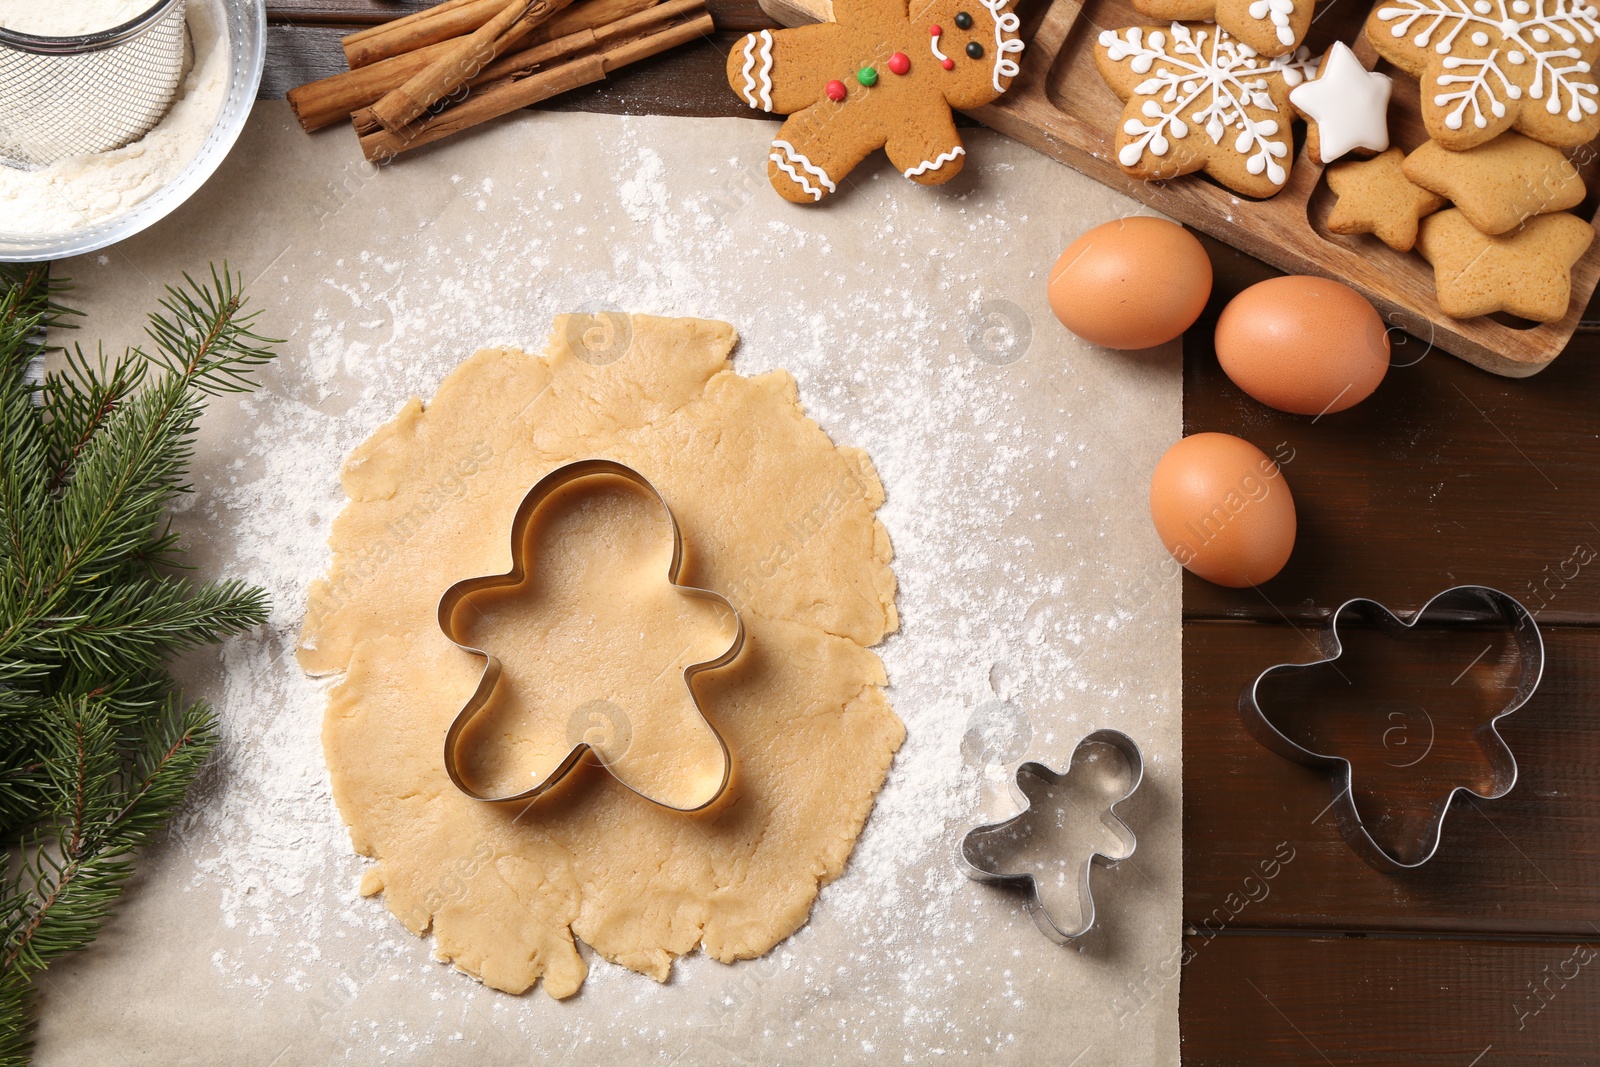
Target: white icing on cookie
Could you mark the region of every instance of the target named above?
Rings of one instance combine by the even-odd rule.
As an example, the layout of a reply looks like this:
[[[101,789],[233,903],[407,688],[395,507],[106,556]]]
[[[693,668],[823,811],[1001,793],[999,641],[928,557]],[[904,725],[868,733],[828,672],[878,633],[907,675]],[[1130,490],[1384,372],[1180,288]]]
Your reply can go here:
[[[814,202],[822,199],[824,187],[830,193],[836,191],[836,186],[824,170],[814,164],[804,155],[798,151],[786,140],[778,139],[773,142],[769,159],[806,193],[811,196]],[[815,176],[823,188],[815,187],[805,175]],[[800,170],[796,171],[795,164]]]
[[[773,63],[772,56],[773,36],[769,30],[764,30],[757,34],[746,35],[744,51],[744,61],[741,71],[745,84],[741,91],[749,106],[770,112],[772,108],[771,94],[772,86],[770,75]],[[758,55],[762,66],[752,75]]]
[[[1290,20],[1295,8],[1294,0],[1255,0],[1247,9],[1250,16],[1257,20],[1269,19],[1274,26],[1278,41],[1285,46],[1295,44],[1295,35],[1290,26]]]
[[[925,161],[913,168],[908,169],[903,172],[907,178],[913,178],[921,175],[931,170],[941,169],[944,164],[953,160],[959,156],[965,155],[964,147],[958,145],[951,149],[938,155],[934,160]]]
[[[941,52],[939,45],[939,34],[934,34],[931,38],[931,44],[932,54],[943,64],[948,58],[945,54]]]
[[[1117,157],[1124,167],[1134,167],[1146,153],[1161,158],[1170,150],[1171,141],[1186,138],[1192,130],[1182,115],[1193,103],[1201,105],[1189,116],[1215,145],[1227,138],[1231,150],[1244,158],[1248,174],[1265,176],[1275,185],[1283,185],[1288,173],[1280,161],[1289,157],[1289,125],[1268,117],[1256,117],[1251,111],[1278,112],[1269,90],[1269,76],[1290,77],[1304,59],[1296,54],[1287,64],[1268,60],[1214,25],[1192,32],[1188,26],[1174,21],[1168,34],[1156,29],[1146,37],[1140,27],[1102,31],[1097,41],[1113,62],[1129,61],[1129,68],[1138,74],[1154,73],[1134,88],[1134,95],[1146,97],[1139,110],[1145,118],[1129,117],[1122,131],[1134,139],[1121,148]]]
[[[1531,61],[1535,69],[1527,93],[1533,99],[1545,101],[1545,111],[1577,123],[1600,110],[1595,98],[1600,91],[1590,76],[1591,64],[1586,58],[1600,34],[1600,12],[1586,0],[1546,0],[1534,6],[1518,0],[1403,0],[1377,9],[1377,20],[1391,24],[1391,35],[1402,39],[1418,29],[1409,43],[1446,57],[1440,65],[1448,72],[1435,79],[1442,90],[1431,97],[1434,106],[1451,109],[1444,116],[1445,125],[1454,131],[1463,128],[1470,107],[1472,124],[1479,129],[1506,115],[1506,102],[1522,98],[1523,88],[1512,81],[1500,64],[1501,58],[1515,68]],[[1493,49],[1483,58],[1453,55],[1457,39],[1463,36],[1476,47]]]
[[[1289,97],[1294,106],[1318,125],[1319,153],[1323,162],[1330,162],[1357,148],[1380,152],[1389,147],[1389,136],[1386,118],[1392,85],[1388,76],[1366,70],[1349,47],[1342,42],[1335,42],[1328,52],[1316,79],[1293,89]]]
[[[1016,35],[1020,28],[1020,18],[1015,12],[1002,12],[1010,0],[979,0],[980,5],[989,11],[995,22],[995,56],[993,76],[993,86],[996,92],[1004,92],[1005,88],[1001,82],[1002,77],[1015,77],[1021,72],[1018,60],[1007,58],[1010,53],[1020,53],[1024,48],[1024,42]]]

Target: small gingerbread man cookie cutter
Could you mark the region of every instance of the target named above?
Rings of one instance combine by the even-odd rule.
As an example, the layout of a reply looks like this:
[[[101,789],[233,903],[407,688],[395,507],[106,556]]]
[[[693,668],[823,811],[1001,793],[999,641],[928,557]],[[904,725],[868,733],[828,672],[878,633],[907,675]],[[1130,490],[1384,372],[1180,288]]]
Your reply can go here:
[[[961,836],[957,851],[957,863],[967,877],[980,882],[1019,889],[1025,893],[1025,905],[1038,929],[1058,945],[1066,945],[1088,933],[1096,922],[1096,910],[1091,889],[1091,872],[1095,866],[1111,867],[1132,856],[1137,846],[1136,834],[1116,812],[1117,806],[1132,797],[1143,780],[1143,757],[1137,745],[1126,733],[1113,729],[1098,729],[1084,736],[1076,746],[1066,771],[1058,772],[1041,762],[1027,761],[1016,767],[1012,790],[1023,808],[1007,819],[974,827]],[[1116,825],[1129,841],[1126,853],[1117,856],[1094,849],[1082,865],[1079,891],[1080,921],[1076,927],[1064,928],[1051,916],[1039,893],[1037,880],[1032,873],[994,870],[981,848],[983,838],[1006,834],[1033,813],[1031,797],[1024,791],[1020,780],[1025,776],[1035,777],[1051,787],[1064,783],[1086,748],[1093,745],[1111,746],[1126,762],[1129,778],[1125,791],[1104,809],[1103,820]]]
[[[1537,621],[1524,605],[1510,595],[1488,586],[1462,585],[1437,593],[1405,621],[1378,601],[1362,598],[1347,600],[1334,611],[1323,641],[1324,658],[1306,663],[1281,663],[1265,669],[1240,695],[1239,706],[1246,728],[1263,746],[1288,759],[1313,768],[1332,770],[1335,796],[1330,805],[1340,831],[1352,849],[1372,867],[1387,874],[1415,870],[1433,859],[1440,846],[1445,818],[1458,796],[1464,793],[1487,801],[1503,797],[1515,786],[1519,772],[1514,756],[1498,730],[1499,722],[1525,705],[1541,682],[1545,651]],[[1493,774],[1491,788],[1484,793],[1463,785],[1454,786],[1436,807],[1430,833],[1422,839],[1416,858],[1409,861],[1381,845],[1364,822],[1354,799],[1352,763],[1345,758],[1308,749],[1281,732],[1263,710],[1259,690],[1272,675],[1308,670],[1336,662],[1344,652],[1339,629],[1345,618],[1358,619],[1388,633],[1405,633],[1424,620],[1468,625],[1492,620],[1508,628],[1518,671],[1517,683],[1503,707],[1478,729],[1478,737]]]
[[[692,686],[694,676],[730,664],[742,651],[746,633],[742,618],[728,599],[720,593],[679,583],[684,556],[683,534],[669,504],[650,481],[633,468],[610,459],[590,458],[562,465],[540,479],[523,498],[511,525],[512,570],[502,574],[471,578],[452,585],[440,598],[437,621],[443,634],[460,649],[486,661],[477,686],[446,732],[443,764],[453,784],[470,798],[490,803],[532,801],[556,787],[590,752],[622,786],[662,808],[685,813],[700,812],[717,801],[726,791],[732,776],[732,757],[725,739],[706,715]],[[529,789],[503,796],[487,796],[475,790],[462,776],[459,757],[463,732],[488,703],[502,674],[500,659],[462,639],[454,624],[457,610],[467,598],[482,591],[518,586],[528,575],[526,535],[540,506],[559,490],[578,481],[595,478],[618,479],[634,485],[660,505],[672,533],[673,549],[665,578],[679,593],[725,607],[734,620],[735,632],[728,649],[714,659],[688,664],[681,673],[690,698],[721,750],[722,775],[707,797],[691,806],[679,807],[643,793],[614,773],[603,752],[584,741],[577,741],[555,769]]]

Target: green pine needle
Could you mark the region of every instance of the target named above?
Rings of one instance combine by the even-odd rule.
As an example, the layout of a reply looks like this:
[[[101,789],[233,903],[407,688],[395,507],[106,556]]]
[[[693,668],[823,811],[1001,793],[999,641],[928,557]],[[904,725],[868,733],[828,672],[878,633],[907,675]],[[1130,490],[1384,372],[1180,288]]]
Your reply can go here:
[[[215,718],[208,704],[182,701],[166,666],[175,655],[261,624],[268,610],[264,592],[239,582],[197,583],[181,576],[182,547],[168,522],[174,495],[185,492],[196,427],[208,397],[255,388],[254,371],[273,358],[272,341],[257,334],[236,277],[213,268],[209,280],[170,287],[146,330],[152,350],[131,349],[118,358],[63,349],[61,369],[39,375],[48,329],[66,327],[74,313],[59,301],[65,288],[40,267],[0,267],[0,751],[0,1067],[25,1066],[31,1051],[33,979],[56,959],[86,947],[101,929],[132,872],[137,850],[160,833],[217,742]]]

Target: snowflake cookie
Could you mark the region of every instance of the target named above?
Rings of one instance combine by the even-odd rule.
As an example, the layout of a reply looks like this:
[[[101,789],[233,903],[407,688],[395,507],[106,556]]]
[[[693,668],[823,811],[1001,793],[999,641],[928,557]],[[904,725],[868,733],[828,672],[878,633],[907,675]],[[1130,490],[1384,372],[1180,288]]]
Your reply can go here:
[[[1302,42],[1313,20],[1314,0],[1132,0],[1132,7],[1141,14],[1163,21],[1213,21],[1234,37],[1264,56],[1272,57],[1292,53]]]
[[[1019,16],[1006,8],[1012,0],[910,0],[869,0],[834,0],[835,22],[750,34],[735,43],[726,65],[729,84],[754,109],[788,115],[770,149],[768,172],[773,186],[785,199],[802,204],[820,201],[867,155],[882,146],[893,165],[914,182],[930,186],[950,180],[962,169],[965,153],[951,110],[977,107],[997,99],[1019,72]]]
[[[1154,181],[1202,170],[1227,187],[1247,196],[1269,197],[1283,189],[1293,158],[1292,121],[1296,113],[1287,100],[1291,89],[1305,80],[1310,63],[1303,49],[1269,60],[1213,23],[1174,23],[1169,26],[1147,26],[1103,31],[1098,37],[1095,55],[1100,74],[1126,103],[1115,144],[1118,162],[1128,175]]]
[[[1381,0],[1367,19],[1366,34],[1381,56],[1420,79],[1423,117],[1428,134],[1446,149],[1468,150],[1513,127],[1530,137],[1560,148],[1585,144],[1600,133],[1600,109],[1592,66],[1600,56],[1600,13],[1585,0]]]

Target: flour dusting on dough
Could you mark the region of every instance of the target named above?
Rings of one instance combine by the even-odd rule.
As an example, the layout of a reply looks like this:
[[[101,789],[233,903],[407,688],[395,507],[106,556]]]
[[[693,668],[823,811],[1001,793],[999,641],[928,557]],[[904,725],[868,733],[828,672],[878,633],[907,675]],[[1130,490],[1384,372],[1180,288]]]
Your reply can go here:
[[[414,399],[350,455],[342,479],[351,500],[334,524],[331,573],[312,587],[299,661],[311,673],[343,672],[330,697],[322,736],[336,797],[357,851],[378,860],[363,881],[413,933],[433,932],[436,954],[498,989],[520,994],[539,978],[557,999],[575,994],[587,973],[572,934],[612,961],[665,982],[672,960],[698,947],[723,963],[762,955],[804,923],[819,887],[839,876],[905,730],[883,697],[883,665],[868,649],[897,627],[888,535],[874,517],[883,491],[864,453],[838,449],[798,406],[794,380],[782,371],[747,379],[728,369],[734,331],[723,323],[613,315],[558,317],[543,358],[512,350],[483,350],[450,373],[424,411]],[[440,738],[478,682],[481,664],[432,626],[440,590],[466,578],[507,572],[511,562],[506,531],[526,489],[559,465],[598,454],[640,470],[670,503],[684,531],[692,583],[724,593],[745,619],[747,654],[696,683],[703,705],[734,753],[737,771],[725,797],[693,817],[649,804],[604,773],[590,772],[530,806],[481,804],[453,788],[439,758]],[[505,660],[512,703],[486,713],[486,736],[517,738],[504,767],[555,766],[572,719],[599,697],[626,701],[600,728],[632,733],[628,758],[642,758],[646,733],[681,708],[669,691],[639,689],[629,671],[670,674],[678,631],[634,651],[644,663],[617,664],[624,644],[600,631],[582,640],[547,638]],[[571,579],[612,603],[639,598],[638,577],[576,578],[630,538],[647,554],[651,541],[633,526],[599,526],[593,509],[576,517],[589,564],[552,560],[546,586]],[[654,759],[680,766],[693,750],[686,731],[677,746],[656,738]],[[605,609],[577,603],[569,625],[589,628]],[[472,480],[471,491],[441,498],[435,486],[453,477]],[[488,632],[472,644],[489,649],[502,637]],[[679,788],[669,773],[656,789]]]

